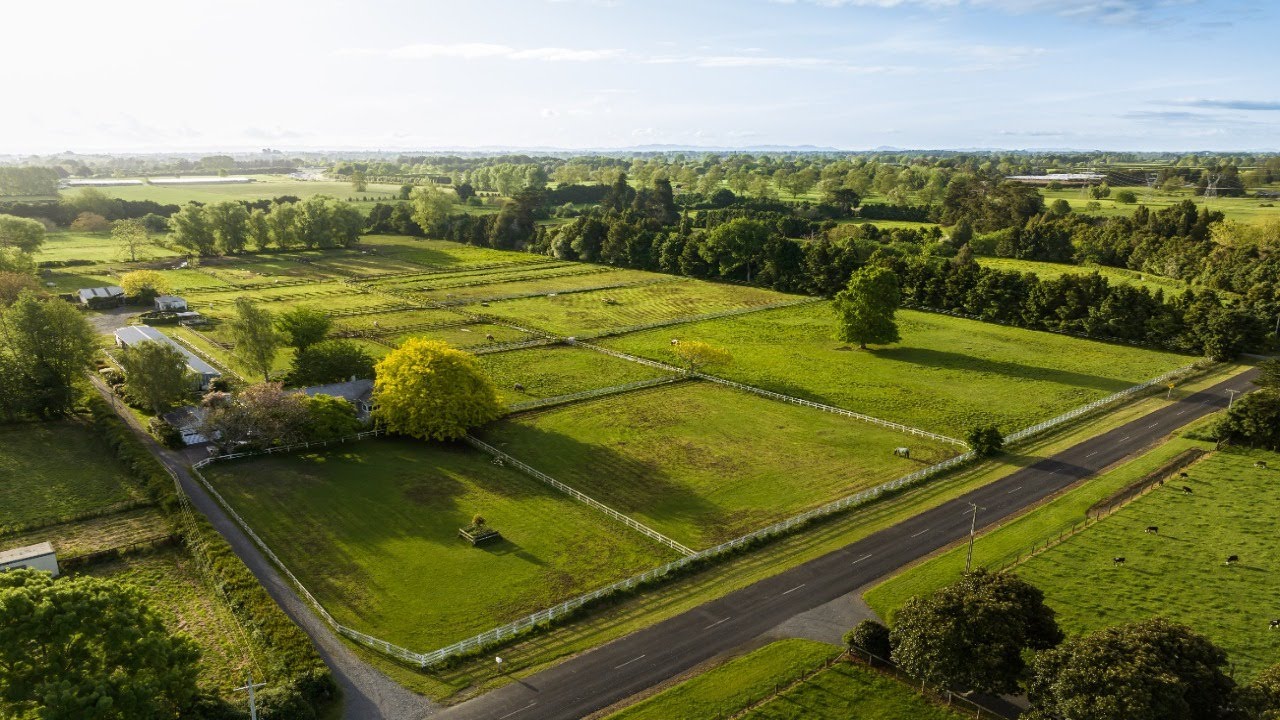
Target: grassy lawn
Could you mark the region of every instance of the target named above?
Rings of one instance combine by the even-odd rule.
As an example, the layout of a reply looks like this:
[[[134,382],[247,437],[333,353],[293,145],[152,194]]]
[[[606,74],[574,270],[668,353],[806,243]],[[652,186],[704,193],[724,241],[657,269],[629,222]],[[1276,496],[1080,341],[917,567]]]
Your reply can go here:
[[[1246,679],[1280,659],[1280,634],[1267,626],[1276,615],[1276,579],[1280,569],[1280,548],[1273,509],[1280,505],[1280,454],[1226,447],[1187,469],[1188,475],[1155,490],[1092,527],[1019,565],[1018,574],[1042,589],[1069,635],[1157,615],[1187,624],[1227,649],[1241,679]],[[1230,554],[1240,555],[1239,565],[1227,566],[1223,560]],[[1127,564],[1113,568],[1112,556],[1125,555]],[[1255,461],[1267,461],[1274,469],[1254,468]],[[1160,527],[1158,535],[1143,532],[1150,524]],[[1183,494],[1181,485],[1192,487],[1194,494]]]
[[[411,338],[422,337],[445,342],[456,348],[473,349],[489,344],[511,342],[533,339],[532,335],[510,327],[485,323],[476,323],[464,326],[452,326],[429,329],[412,330],[393,336],[383,336],[383,341],[396,346]]]
[[[355,192],[349,182],[297,180],[283,175],[252,175],[254,182],[244,183],[170,185],[149,184],[112,186],[97,188],[106,195],[127,200],[150,200],[164,204],[182,204],[192,201],[211,203],[227,201],[269,199],[280,196],[290,195],[305,199],[319,195],[325,195],[344,200],[351,198],[365,206],[360,198],[369,197],[371,201],[393,202],[398,195],[399,185],[370,183],[366,191]],[[62,197],[72,197],[80,191],[76,188],[63,191]]]
[[[796,680],[803,674],[815,670],[840,652],[839,648],[825,643],[799,639],[788,639],[774,642],[677,685],[617,713],[608,716],[609,720],[713,720],[731,716],[772,693],[777,684],[786,685]]]
[[[702,340],[730,349],[734,361],[715,370],[726,378],[957,437],[980,423],[997,423],[1005,433],[1017,430],[1192,362],[1195,358],[1159,351],[1079,339],[1063,335],[1013,328],[937,314],[902,310],[898,314],[902,343],[859,352],[834,339],[835,319],[828,303],[821,303],[655,330],[607,339],[604,345],[638,355],[671,362],[670,339]]]
[[[993,257],[982,257],[977,259],[980,265],[1005,271],[1032,273],[1046,280],[1055,279],[1063,275],[1088,275],[1096,272],[1104,277],[1113,285],[1126,284],[1145,287],[1150,291],[1163,290],[1166,297],[1180,292],[1188,287],[1186,283],[1161,276],[1124,269],[1105,266],[1084,266],[1056,263]]]
[[[495,465],[477,451],[408,440],[375,440],[339,446],[326,452],[258,458],[208,466],[205,475],[339,621],[417,651],[434,649],[674,559],[674,553],[532,479]],[[503,534],[503,542],[475,549],[455,535],[478,512]]]
[[[480,355],[477,359],[481,367],[493,381],[503,402],[511,403],[557,396],[666,376],[662,371],[583,348],[559,345]],[[522,390],[514,388],[517,383],[523,386]]]
[[[1131,216],[1140,204],[1156,210],[1190,199],[1203,208],[1206,204],[1205,198],[1194,195],[1189,189],[1172,192],[1157,190],[1153,193],[1144,186],[1126,188],[1136,192],[1138,203],[1124,204],[1109,198],[1094,201],[1083,193],[1080,188],[1067,188],[1056,190],[1040,189],[1048,204],[1057,199],[1066,199],[1075,212],[1104,217]],[[1210,210],[1223,212],[1228,219],[1254,224],[1261,223],[1280,217],[1280,206],[1275,206],[1275,201],[1244,197],[1221,197],[1208,200],[1207,205]],[[1099,203],[1100,208],[1090,211],[1085,207],[1090,201]],[[1123,187],[1112,187],[1112,197]],[[1263,203],[1271,203],[1273,207],[1263,207]]]
[[[1193,447],[1210,448],[1211,444],[1183,438],[1175,438],[1104,474],[1091,479],[1034,510],[1004,523],[978,537],[974,545],[974,566],[998,568],[1013,562],[1018,556],[1027,554],[1032,546],[1057,536],[1083,521],[1088,508],[1158,469],[1180,453]],[[959,578],[964,568],[968,548],[961,545],[911,568],[879,584],[864,594],[864,599],[883,618],[889,617],[912,596],[930,593]]]
[[[52,422],[0,425],[0,495],[0,529],[46,524],[112,505],[141,499],[141,492],[134,488],[125,470],[113,460],[107,448],[86,428],[75,421]]]
[[[768,399],[705,382],[655,388],[514,417],[485,429],[485,439],[534,467],[692,548],[710,547],[821,504],[898,477],[955,454],[957,449],[840,416]],[[899,446],[911,447],[913,459],[897,458],[892,451]]]
[[[544,256],[472,246],[444,240],[387,235],[368,235],[361,239],[361,247],[390,255],[398,259],[429,267],[445,269],[459,269],[484,265],[527,264],[541,264],[551,260]]]
[[[414,297],[424,303],[458,301],[476,302],[488,299],[535,293],[556,293],[649,280],[667,280],[668,276],[633,270],[605,270],[589,267],[587,272],[570,273],[565,271],[552,274],[536,274],[532,277],[522,277],[513,273],[506,277],[498,276],[488,283],[478,284],[474,281],[457,281],[451,284],[446,278],[442,278],[436,283],[423,282],[424,286],[412,291]]]
[[[641,324],[670,320],[723,311],[756,307],[789,300],[796,297],[758,288],[712,283],[688,279],[677,279],[670,282],[634,287],[568,294],[551,297],[534,297],[493,303],[488,312],[520,324],[526,324],[556,334],[587,337],[604,332]]]
[[[191,556],[178,546],[137,554],[91,566],[84,573],[100,577],[108,577],[134,585],[145,592],[152,606],[161,616],[170,630],[187,633],[201,648],[199,684],[202,689],[218,694],[239,706],[244,703],[243,693],[235,693],[235,688],[243,685],[247,672],[252,669],[256,680],[269,677],[270,658],[254,658],[248,636],[214,589],[207,584]]]
[[[745,714],[744,718],[750,720],[843,720],[851,718],[862,720],[957,720],[968,717],[935,705],[901,682],[884,676],[859,664],[840,662],[803,683]]]

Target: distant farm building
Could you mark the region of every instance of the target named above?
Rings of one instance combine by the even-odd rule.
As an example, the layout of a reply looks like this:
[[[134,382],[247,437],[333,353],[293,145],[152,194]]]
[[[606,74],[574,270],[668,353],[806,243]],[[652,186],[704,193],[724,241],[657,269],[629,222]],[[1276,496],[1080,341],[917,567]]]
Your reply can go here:
[[[1056,173],[1041,175],[1021,175],[1007,176],[1006,180],[1035,185],[1047,185],[1051,183],[1058,183],[1062,185],[1073,185],[1077,186],[1098,184],[1106,179],[1105,175],[1098,173],[1086,172],[1084,173]]]
[[[0,571],[4,571],[22,568],[29,568],[49,572],[56,576],[60,573],[55,552],[51,544],[47,541],[38,544],[17,548],[0,552]]]
[[[163,312],[185,312],[188,308],[187,302],[183,298],[172,295],[161,295],[155,298],[155,310]]]
[[[355,406],[359,418],[363,420],[368,417],[372,409],[372,403],[373,381],[369,379],[355,379],[345,382],[304,388],[300,391],[309,396],[326,395],[345,399]]]
[[[130,347],[143,342],[158,342],[170,345],[175,348],[184,355],[188,368],[198,377],[200,390],[207,389],[210,382],[219,377],[221,373],[211,365],[155,328],[145,325],[125,326],[115,331],[115,339],[118,347]]]
[[[93,308],[116,307],[123,303],[125,296],[123,288],[118,286],[105,286],[94,288],[82,288],[77,291],[80,303],[86,307]]]

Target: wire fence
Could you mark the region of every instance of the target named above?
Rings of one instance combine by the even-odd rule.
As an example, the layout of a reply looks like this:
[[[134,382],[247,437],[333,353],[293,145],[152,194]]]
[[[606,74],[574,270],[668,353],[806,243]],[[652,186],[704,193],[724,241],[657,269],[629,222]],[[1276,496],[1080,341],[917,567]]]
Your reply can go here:
[[[983,705],[970,698],[939,685],[933,685],[912,675],[891,660],[874,654],[870,651],[855,645],[850,647],[848,657],[865,664],[874,670],[891,676],[906,685],[915,688],[924,696],[937,703],[953,709],[958,709],[973,715],[974,719],[987,718],[1001,718],[1016,719],[1017,714],[1000,712]]]
[[[653,329],[718,319],[782,308],[824,302],[821,298],[801,298],[762,305],[683,317],[617,328],[603,330],[598,332],[575,336],[579,339],[597,339]]]

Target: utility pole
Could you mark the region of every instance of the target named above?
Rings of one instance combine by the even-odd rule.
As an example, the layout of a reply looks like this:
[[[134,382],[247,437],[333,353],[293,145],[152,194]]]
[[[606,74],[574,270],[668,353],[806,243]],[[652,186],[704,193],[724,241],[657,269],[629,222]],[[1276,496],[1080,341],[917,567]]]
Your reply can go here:
[[[983,509],[972,502],[968,502],[972,509],[971,525],[966,562],[966,566],[965,573],[969,572],[971,569],[973,550],[976,531],[976,518],[978,510]]]
[[[1234,398],[1236,394],[1240,392],[1240,391],[1233,389],[1227,389],[1227,391],[1230,395],[1229,404],[1229,410],[1233,406]]]
[[[251,720],[257,720],[255,693],[255,689],[265,687],[265,683],[253,684],[252,673],[250,672],[248,676],[248,681],[246,685],[235,689],[237,691],[246,691],[247,689],[251,714]]]

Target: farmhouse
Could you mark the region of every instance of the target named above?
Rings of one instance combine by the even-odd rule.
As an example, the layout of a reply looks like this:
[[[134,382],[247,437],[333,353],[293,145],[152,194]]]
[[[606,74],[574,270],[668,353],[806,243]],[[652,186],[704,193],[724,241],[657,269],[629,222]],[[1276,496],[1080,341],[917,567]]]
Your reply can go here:
[[[116,286],[105,286],[94,288],[82,288],[77,291],[80,303],[89,308],[98,308],[119,306],[123,303],[125,295],[122,287]]]
[[[28,568],[50,572],[56,577],[59,573],[55,550],[48,541],[36,544],[17,548],[0,552],[0,572],[20,568]]]
[[[343,398],[355,405],[358,417],[362,420],[367,419],[372,409],[372,401],[373,381],[369,379],[353,379],[347,382],[339,383],[304,388],[300,391],[309,396],[324,395]]]
[[[156,329],[147,325],[125,326],[115,331],[115,339],[118,347],[129,347],[142,342],[159,342],[168,344],[177,349],[184,355],[189,369],[198,377],[200,390],[207,389],[210,382],[221,375],[219,371],[209,364]]]
[[[154,304],[157,311],[166,312],[185,312],[188,308],[187,302],[183,298],[172,295],[160,295],[155,298]]]
[[[178,430],[185,445],[195,445],[208,442],[209,438],[203,434],[202,428],[208,412],[205,408],[197,406],[187,406],[172,411],[161,416],[164,421]]]

